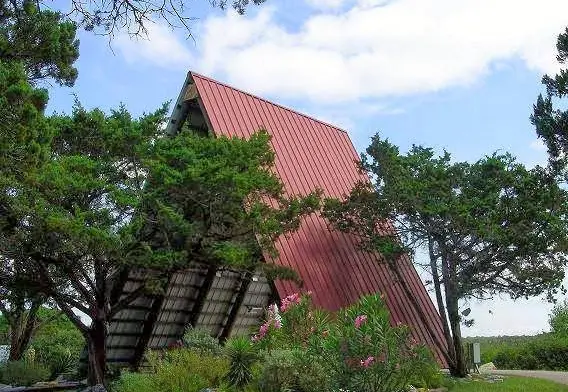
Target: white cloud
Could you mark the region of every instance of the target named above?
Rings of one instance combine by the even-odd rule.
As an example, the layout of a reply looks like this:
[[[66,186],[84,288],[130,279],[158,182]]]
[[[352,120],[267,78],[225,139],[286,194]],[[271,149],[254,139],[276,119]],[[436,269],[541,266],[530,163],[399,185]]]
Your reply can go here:
[[[278,23],[274,8],[264,7],[254,16],[240,17],[230,13],[205,19],[198,39],[200,64],[199,69],[208,74],[220,77],[240,87],[260,94],[296,98],[307,98],[321,102],[340,102],[430,92],[453,86],[470,84],[488,72],[492,65],[513,59],[521,59],[530,68],[538,72],[555,71],[555,39],[568,22],[568,3],[564,0],[523,1],[507,0],[396,0],[388,2],[373,0],[346,3],[351,7],[342,13],[334,10],[319,12],[307,18],[293,31]],[[345,3],[338,0],[311,0],[332,5]]]
[[[345,0],[307,0],[308,4],[315,8],[326,9],[334,9],[339,7],[345,3]]]
[[[121,53],[128,62],[133,64],[144,63],[150,63],[165,68],[188,68],[193,65],[193,58],[188,47],[190,41],[185,42],[176,35],[176,31],[162,24],[156,23],[147,25],[148,33],[146,37],[131,37],[126,34],[119,35],[116,39],[116,46]]]

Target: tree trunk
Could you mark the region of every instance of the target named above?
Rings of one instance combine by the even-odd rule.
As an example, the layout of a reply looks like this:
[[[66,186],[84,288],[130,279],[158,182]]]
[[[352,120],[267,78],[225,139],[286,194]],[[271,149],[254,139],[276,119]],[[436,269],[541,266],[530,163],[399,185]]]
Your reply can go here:
[[[31,307],[28,311],[23,310],[13,318],[13,325],[10,325],[10,344],[9,361],[17,361],[21,360],[30,343],[37,321],[37,314],[41,304],[41,301],[33,301]]]
[[[453,376],[460,377],[465,377],[468,373],[467,364],[466,364],[461,333],[460,321],[459,312],[456,301],[455,309],[448,309],[450,324],[452,330],[453,342],[453,347],[455,351],[456,357],[456,361],[455,368]]]
[[[430,335],[434,343],[439,349],[446,361],[450,363],[451,359],[448,352],[449,347],[445,347],[442,341],[439,340],[435,331],[433,330],[430,322],[427,318],[423,308],[418,303],[416,299],[415,294],[411,292],[408,286],[404,283],[404,279],[400,270],[398,266],[395,263],[397,262],[386,261],[390,269],[395,275],[400,284],[400,286],[403,290],[405,294],[412,304],[418,316]]]
[[[448,321],[446,310],[446,305],[443,299],[437,261],[434,250],[434,240],[429,237],[428,243],[429,251],[430,265],[434,287],[435,294],[439,313],[442,320],[443,333],[447,343],[449,360],[447,360],[449,368],[456,366],[456,355],[453,344],[453,340]]]
[[[94,319],[90,329],[86,337],[88,349],[88,379],[89,385],[105,385],[106,359],[106,327],[104,319]]]
[[[454,265],[449,264],[447,252],[443,252],[442,259],[442,272],[444,283],[446,302],[449,322],[452,334],[453,348],[455,355],[455,365],[449,368],[451,375],[455,377],[464,377],[469,373],[465,361],[461,335],[460,321],[458,300],[457,279]]]

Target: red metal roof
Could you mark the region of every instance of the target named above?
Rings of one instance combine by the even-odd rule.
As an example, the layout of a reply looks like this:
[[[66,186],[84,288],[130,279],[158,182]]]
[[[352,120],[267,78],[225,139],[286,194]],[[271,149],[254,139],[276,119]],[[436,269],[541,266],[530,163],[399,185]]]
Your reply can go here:
[[[338,128],[195,73],[190,73],[199,94],[203,111],[213,132],[217,135],[247,137],[262,128],[272,135],[272,146],[276,153],[275,169],[284,184],[288,193],[295,195],[307,194],[317,188],[322,188],[327,196],[342,197],[348,193],[356,182],[362,178],[354,164],[359,158],[346,132]],[[402,289],[401,284],[408,285],[420,305],[424,309],[439,341],[444,342],[440,318],[417,273],[407,258],[403,264],[404,282],[398,282],[385,265],[380,263],[380,255],[359,251],[355,237],[335,231],[331,231],[323,218],[314,214],[306,218],[298,231],[278,241],[276,245],[279,252],[278,263],[296,269],[304,283],[303,290],[312,290],[315,304],[330,310],[336,310],[355,301],[363,294],[380,292],[384,294],[394,323],[400,322],[410,326],[416,339],[435,347],[434,341],[417,315],[411,302]],[[291,282],[276,282],[278,293],[282,297],[297,291],[297,287]]]

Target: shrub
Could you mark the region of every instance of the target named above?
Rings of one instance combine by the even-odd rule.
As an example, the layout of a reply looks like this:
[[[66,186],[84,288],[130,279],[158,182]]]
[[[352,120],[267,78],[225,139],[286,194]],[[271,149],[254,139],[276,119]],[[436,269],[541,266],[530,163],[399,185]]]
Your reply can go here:
[[[497,367],[503,369],[545,370],[553,370],[564,371],[568,370],[568,337],[565,337],[552,334],[546,334],[520,345],[507,347],[503,349],[495,355],[494,362]]]
[[[556,304],[553,308],[549,317],[549,322],[551,329],[552,333],[564,336],[568,336],[568,301],[564,300],[562,303]]]
[[[253,375],[253,366],[258,358],[257,349],[251,344],[250,340],[244,337],[237,337],[228,340],[225,345],[225,349],[230,362],[229,370],[227,376],[227,380],[229,384],[239,389],[242,389],[251,382]]]
[[[85,342],[83,337],[77,328],[68,320],[66,316],[53,309],[41,308],[39,316],[40,320],[50,319],[50,322],[44,322],[37,331],[31,343],[31,348],[35,353],[35,359],[50,369],[52,379],[63,373],[68,373],[74,370],[78,365],[80,353],[85,346]]]
[[[292,351],[288,350],[274,350],[265,356],[261,375],[258,382],[260,392],[279,392],[289,390],[293,390],[297,383],[295,375],[296,374],[295,363]]]
[[[152,392],[156,391],[153,379],[151,374],[141,373],[123,372],[119,380],[113,386],[112,390],[118,392]]]
[[[29,386],[40,381],[45,381],[49,379],[50,371],[46,367],[39,363],[24,361],[11,361],[0,366],[0,383],[15,386]]]
[[[209,333],[203,330],[191,328],[188,328],[185,333],[182,339],[183,347],[187,348],[191,350],[206,354],[217,355],[222,355],[223,349],[216,338],[212,337]]]
[[[324,366],[318,361],[311,357],[305,355],[305,352],[297,349],[289,350],[274,350],[268,353],[264,357],[262,369],[258,382],[258,387],[261,392],[279,392],[284,391],[307,392],[323,392],[331,390],[331,379]]]
[[[433,369],[437,369],[431,353],[425,346],[417,344],[411,337],[407,327],[400,325],[395,327],[391,327],[389,314],[381,298],[376,295],[363,297],[359,302],[339,312],[336,319],[332,321],[327,314],[313,309],[309,296],[292,295],[283,300],[280,312],[273,305],[269,310],[267,319],[253,338],[261,348],[266,350],[285,349],[300,352],[303,359],[314,366],[313,373],[316,377],[328,377],[334,389],[356,390],[362,392],[389,392],[406,388],[412,380],[418,380],[424,384],[435,381]],[[300,388],[298,379],[291,376],[298,367],[298,363],[293,362],[294,354],[284,355],[274,358],[268,357],[259,385],[261,391],[275,391],[278,387],[293,388],[286,383],[294,382],[294,388]],[[279,368],[280,375],[272,375],[267,366],[271,363]],[[324,386],[313,382],[312,389]],[[316,370],[318,365],[322,370]]]
[[[224,357],[209,355],[183,348],[166,351],[162,354],[152,353],[147,357],[150,367],[150,373],[135,374],[126,372],[122,374],[120,379],[115,384],[115,391],[120,392],[148,392],[152,391],[169,392],[198,392],[207,387],[214,387],[220,385],[228,371],[229,365],[228,360]]]
[[[470,337],[464,338],[464,344],[478,342],[481,346],[481,363],[495,362],[495,357],[504,350],[514,347],[524,346],[529,343],[540,338],[540,336],[499,336],[495,337]],[[468,350],[465,346],[464,349]]]

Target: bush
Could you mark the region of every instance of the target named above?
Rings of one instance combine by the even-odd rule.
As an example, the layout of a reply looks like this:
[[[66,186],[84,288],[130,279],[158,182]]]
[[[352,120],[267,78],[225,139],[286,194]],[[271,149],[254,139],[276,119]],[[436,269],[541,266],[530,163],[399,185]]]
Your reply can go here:
[[[66,316],[53,309],[41,308],[38,316],[40,320],[50,319],[50,321],[42,324],[36,333],[31,343],[31,348],[35,353],[36,359],[50,370],[52,379],[63,373],[68,373],[76,369],[78,365],[80,353],[85,346],[85,340],[77,328],[68,320]]]
[[[344,389],[365,392],[389,392],[406,388],[412,381],[416,380],[423,384],[434,382],[438,369],[428,348],[413,341],[408,328],[404,326],[391,326],[389,313],[380,297],[376,295],[363,297],[359,302],[339,312],[337,318],[332,321],[326,313],[313,309],[309,296],[301,297],[294,295],[283,300],[280,313],[274,305],[269,308],[267,319],[253,338],[261,348],[269,351],[283,349],[275,359],[269,356],[259,383],[260,391],[265,392],[275,391],[279,388],[301,388],[295,372],[299,369],[299,364],[294,362],[294,354],[284,355],[288,351],[300,353],[305,365],[313,366],[309,371],[305,367],[300,373],[311,374],[313,379],[323,378],[321,382],[311,382],[311,390],[325,390],[325,377],[329,377],[332,389]],[[271,374],[269,364],[280,370],[278,375]]]
[[[120,379],[115,384],[115,391],[120,392],[198,392],[207,387],[215,387],[221,384],[229,368],[228,360],[224,357],[202,354],[198,352],[182,348],[167,351],[161,354],[153,353],[147,356],[151,372],[138,374],[126,372],[122,374]]]
[[[153,379],[151,374],[141,373],[123,372],[119,380],[114,384],[113,391],[119,392],[151,392],[155,391],[155,387]]]
[[[495,362],[495,358],[499,353],[512,347],[516,347],[523,346],[540,338],[540,336],[529,336],[526,335],[522,336],[507,336],[485,337],[470,337],[464,338],[464,345],[475,342],[480,343],[481,353],[481,362],[484,363]],[[467,351],[467,346],[463,348]]]
[[[551,332],[558,335],[564,336],[568,336],[568,301],[564,300],[562,303],[556,304],[553,308],[549,317],[549,323],[551,328]]]
[[[191,328],[188,328],[185,333],[182,339],[183,347],[187,348],[194,351],[205,354],[218,355],[222,355],[223,349],[218,340],[210,335],[209,333],[203,330]]]
[[[29,386],[41,381],[45,381],[49,379],[50,373],[49,369],[39,363],[24,361],[11,361],[0,366],[0,383],[15,386]]]
[[[568,371],[568,337],[565,337],[552,334],[541,335],[541,336],[522,345],[512,346],[503,349],[495,355],[494,364],[501,369],[545,370]]]
[[[323,392],[331,390],[331,379],[326,370],[319,362],[308,356],[303,351],[295,349],[296,350],[273,350],[264,357],[262,369],[258,382],[258,389],[262,392],[279,392],[284,391],[307,392]]]
[[[51,378],[56,378],[59,374],[69,372],[73,370],[77,367],[80,354],[85,345],[85,341],[78,329],[58,310],[45,307],[41,307],[37,315],[40,326],[35,333],[31,341],[26,355],[33,355],[33,361],[37,360],[39,362],[49,369],[51,373]],[[8,332],[8,324],[4,317],[0,314],[0,344],[5,341],[8,345],[10,340],[3,336]]]

